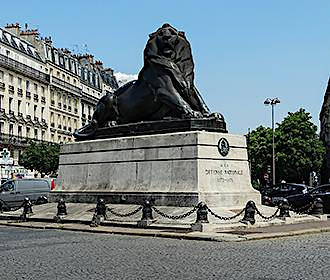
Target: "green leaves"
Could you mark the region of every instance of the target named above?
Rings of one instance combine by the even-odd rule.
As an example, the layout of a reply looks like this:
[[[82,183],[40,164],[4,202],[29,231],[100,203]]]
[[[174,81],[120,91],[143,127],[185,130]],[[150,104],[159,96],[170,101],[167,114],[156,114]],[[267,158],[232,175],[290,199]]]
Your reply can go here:
[[[303,109],[299,109],[297,112],[288,114],[278,126],[275,130],[275,143],[276,181],[278,182],[282,180],[299,183],[304,181],[307,183],[309,179],[309,174],[312,170],[318,172],[321,167],[325,149],[317,133],[317,127],[312,123],[310,114]],[[271,129],[260,126],[250,134],[250,141],[248,149],[251,164],[252,182],[263,181],[263,175],[266,171],[267,165],[271,165],[272,161],[272,133]]]
[[[42,176],[51,174],[56,172],[58,168],[59,156],[60,147],[59,144],[53,143],[36,143],[32,142],[22,154],[19,160],[19,164],[30,170],[35,170],[41,173]]]

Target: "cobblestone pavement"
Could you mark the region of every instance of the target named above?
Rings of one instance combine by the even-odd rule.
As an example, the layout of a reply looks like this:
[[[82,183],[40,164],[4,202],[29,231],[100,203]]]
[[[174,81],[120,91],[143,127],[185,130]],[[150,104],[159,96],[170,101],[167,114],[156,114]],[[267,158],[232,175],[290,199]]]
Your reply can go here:
[[[230,243],[164,239],[158,238],[121,236],[117,235],[46,230],[12,228],[0,226],[0,279],[10,280],[15,279],[62,279],[78,280],[89,279],[227,279],[239,280],[250,279],[260,280],[309,279],[319,279],[326,280],[330,279],[330,233],[278,239]]]

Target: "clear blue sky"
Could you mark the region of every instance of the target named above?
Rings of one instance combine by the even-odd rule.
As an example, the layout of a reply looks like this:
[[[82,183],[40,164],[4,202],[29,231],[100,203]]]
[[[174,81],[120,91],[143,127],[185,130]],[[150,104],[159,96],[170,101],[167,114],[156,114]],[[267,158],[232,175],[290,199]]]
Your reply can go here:
[[[192,46],[195,65],[195,83],[211,110],[223,113],[230,133],[246,134],[248,128],[254,129],[261,124],[271,126],[271,109],[262,105],[266,97],[277,97],[282,101],[276,108],[276,120],[280,121],[289,112],[293,112],[302,107],[311,113],[315,124],[319,125],[318,118],[330,72],[330,0],[314,0],[234,1],[201,1],[185,0],[149,1],[145,0],[133,1],[78,1],[74,0],[40,1],[28,1],[1,1],[0,10],[0,26],[10,23],[20,22],[22,27],[27,22],[30,28],[38,28],[42,36],[52,36],[55,46],[73,49],[77,44],[81,49],[86,43],[90,52],[116,71],[135,74],[139,72],[143,64],[142,53],[149,34],[166,22],[185,32]]]

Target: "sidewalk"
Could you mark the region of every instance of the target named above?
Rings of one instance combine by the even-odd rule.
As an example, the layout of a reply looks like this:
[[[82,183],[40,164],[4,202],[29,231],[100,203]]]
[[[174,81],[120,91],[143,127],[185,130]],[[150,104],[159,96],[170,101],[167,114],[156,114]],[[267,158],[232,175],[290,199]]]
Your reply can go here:
[[[101,226],[95,227],[89,227],[94,211],[93,205],[89,204],[67,204],[68,215],[62,223],[55,223],[53,218],[56,212],[56,204],[49,203],[44,205],[34,206],[33,210],[34,214],[30,216],[27,222],[21,222],[18,219],[23,210],[12,212],[5,212],[0,215],[0,225],[7,226],[24,227],[40,229],[53,229],[101,233],[144,236],[211,241],[243,241],[282,237],[305,234],[325,232],[330,232],[330,219],[326,220],[325,214],[322,219],[308,215],[297,215],[290,213],[292,217],[284,220],[276,218],[270,221],[265,221],[256,217],[256,225],[246,225],[239,222],[239,218],[234,221],[217,221],[209,214],[209,224],[203,224],[203,232],[191,230],[191,226],[196,220],[195,214],[180,221],[173,221],[164,219],[154,214],[155,222],[146,228],[138,228],[137,223],[141,218],[141,212],[132,217],[119,219],[115,217],[111,217],[107,220],[103,222]],[[126,213],[137,207],[137,205],[116,205],[116,212]],[[188,209],[180,209],[168,207],[163,207],[162,210],[167,213],[174,214],[178,214],[178,211],[184,212]],[[228,216],[232,216],[237,210],[218,208],[216,212]],[[268,214],[272,213],[277,209],[268,207],[261,209]]]

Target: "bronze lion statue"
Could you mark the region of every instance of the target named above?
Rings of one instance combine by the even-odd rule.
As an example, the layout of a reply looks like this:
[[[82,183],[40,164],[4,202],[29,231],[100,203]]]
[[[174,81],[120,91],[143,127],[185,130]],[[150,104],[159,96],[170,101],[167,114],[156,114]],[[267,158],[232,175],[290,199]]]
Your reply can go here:
[[[149,35],[149,39],[144,51],[144,65],[138,76],[138,80],[130,82],[121,87],[113,93],[109,93],[101,98],[98,103],[90,123],[74,132],[74,137],[79,138],[90,137],[95,133],[96,129],[112,125],[116,125],[140,122],[143,121],[154,121],[166,118],[182,119],[183,118],[217,118],[223,120],[222,115],[218,113],[212,114],[208,108],[194,85],[194,64],[190,45],[183,32],[177,30],[169,24],[165,24],[155,32]]]

